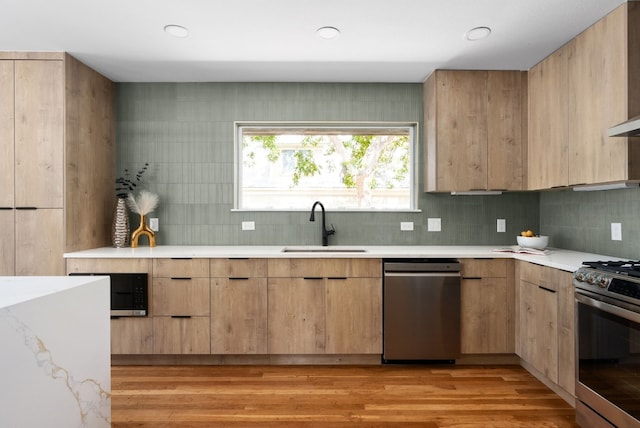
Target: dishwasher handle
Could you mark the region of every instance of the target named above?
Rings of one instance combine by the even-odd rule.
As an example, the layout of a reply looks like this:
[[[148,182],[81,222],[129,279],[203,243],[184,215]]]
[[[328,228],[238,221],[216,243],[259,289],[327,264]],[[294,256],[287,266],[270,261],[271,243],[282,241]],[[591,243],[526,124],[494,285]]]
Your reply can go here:
[[[453,273],[459,275],[460,269],[460,262],[445,261],[440,262],[422,263],[400,262],[387,262],[383,264],[383,267],[385,274],[391,272],[407,272],[430,273]]]
[[[460,272],[397,272],[393,271],[391,272],[385,271],[384,274],[385,277],[460,277]]]

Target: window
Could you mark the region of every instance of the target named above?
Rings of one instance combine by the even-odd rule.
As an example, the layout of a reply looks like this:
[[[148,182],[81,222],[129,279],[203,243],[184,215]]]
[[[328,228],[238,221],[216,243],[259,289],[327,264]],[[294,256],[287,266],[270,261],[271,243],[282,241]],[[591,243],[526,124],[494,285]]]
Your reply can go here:
[[[415,209],[415,140],[417,124],[378,123],[350,124],[236,123],[236,208],[242,210],[298,210],[307,209],[318,199],[333,210],[383,210],[394,211]]]

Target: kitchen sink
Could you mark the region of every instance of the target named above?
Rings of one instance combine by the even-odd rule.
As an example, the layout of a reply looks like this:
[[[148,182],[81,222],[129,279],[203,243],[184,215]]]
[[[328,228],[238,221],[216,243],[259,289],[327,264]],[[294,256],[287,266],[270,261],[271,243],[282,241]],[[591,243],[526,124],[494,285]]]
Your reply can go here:
[[[284,247],[281,251],[285,253],[363,253],[367,251],[361,248],[345,247],[315,247],[304,246],[300,247]]]

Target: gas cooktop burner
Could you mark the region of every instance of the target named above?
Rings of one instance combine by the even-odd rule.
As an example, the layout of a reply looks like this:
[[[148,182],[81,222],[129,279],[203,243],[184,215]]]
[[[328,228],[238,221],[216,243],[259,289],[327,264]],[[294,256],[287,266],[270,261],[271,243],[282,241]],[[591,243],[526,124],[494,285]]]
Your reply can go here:
[[[640,261],[594,261],[592,262],[583,262],[584,265],[596,270],[601,271],[608,272],[630,276],[640,278]]]

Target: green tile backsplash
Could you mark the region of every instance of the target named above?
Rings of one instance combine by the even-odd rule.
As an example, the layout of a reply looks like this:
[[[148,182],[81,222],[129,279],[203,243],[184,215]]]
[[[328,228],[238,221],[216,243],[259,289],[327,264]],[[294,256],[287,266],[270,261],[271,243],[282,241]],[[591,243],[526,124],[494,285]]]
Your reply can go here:
[[[549,236],[554,246],[581,251],[632,259],[640,259],[640,189],[632,189],[586,192],[563,191],[543,192],[540,197],[540,226],[542,231]],[[611,223],[622,223],[622,241],[611,241]]]
[[[282,83],[116,83],[117,168],[135,170],[148,161],[151,167],[145,177],[145,187],[159,194],[160,204],[154,215],[160,219],[159,245],[303,245],[320,244],[320,222],[309,223],[309,212],[233,212],[234,170],[233,121],[388,121],[419,122],[422,132],[422,84]],[[354,212],[333,212],[327,207],[327,221],[335,226],[337,233],[329,238],[330,245],[465,245],[506,245],[515,243],[515,237],[522,228],[539,229],[540,195],[535,192],[510,193],[499,196],[457,196],[423,193],[422,166],[419,175],[419,212],[392,213]],[[442,232],[427,232],[427,217],[441,217]],[[507,218],[507,233],[496,233],[496,218]],[[241,221],[255,220],[256,231],[241,231]],[[400,231],[400,221],[413,221],[415,230],[411,232]],[[423,160],[420,143],[419,164]],[[137,219],[132,219],[132,224],[137,227]],[[552,235],[552,246],[557,243]]]

